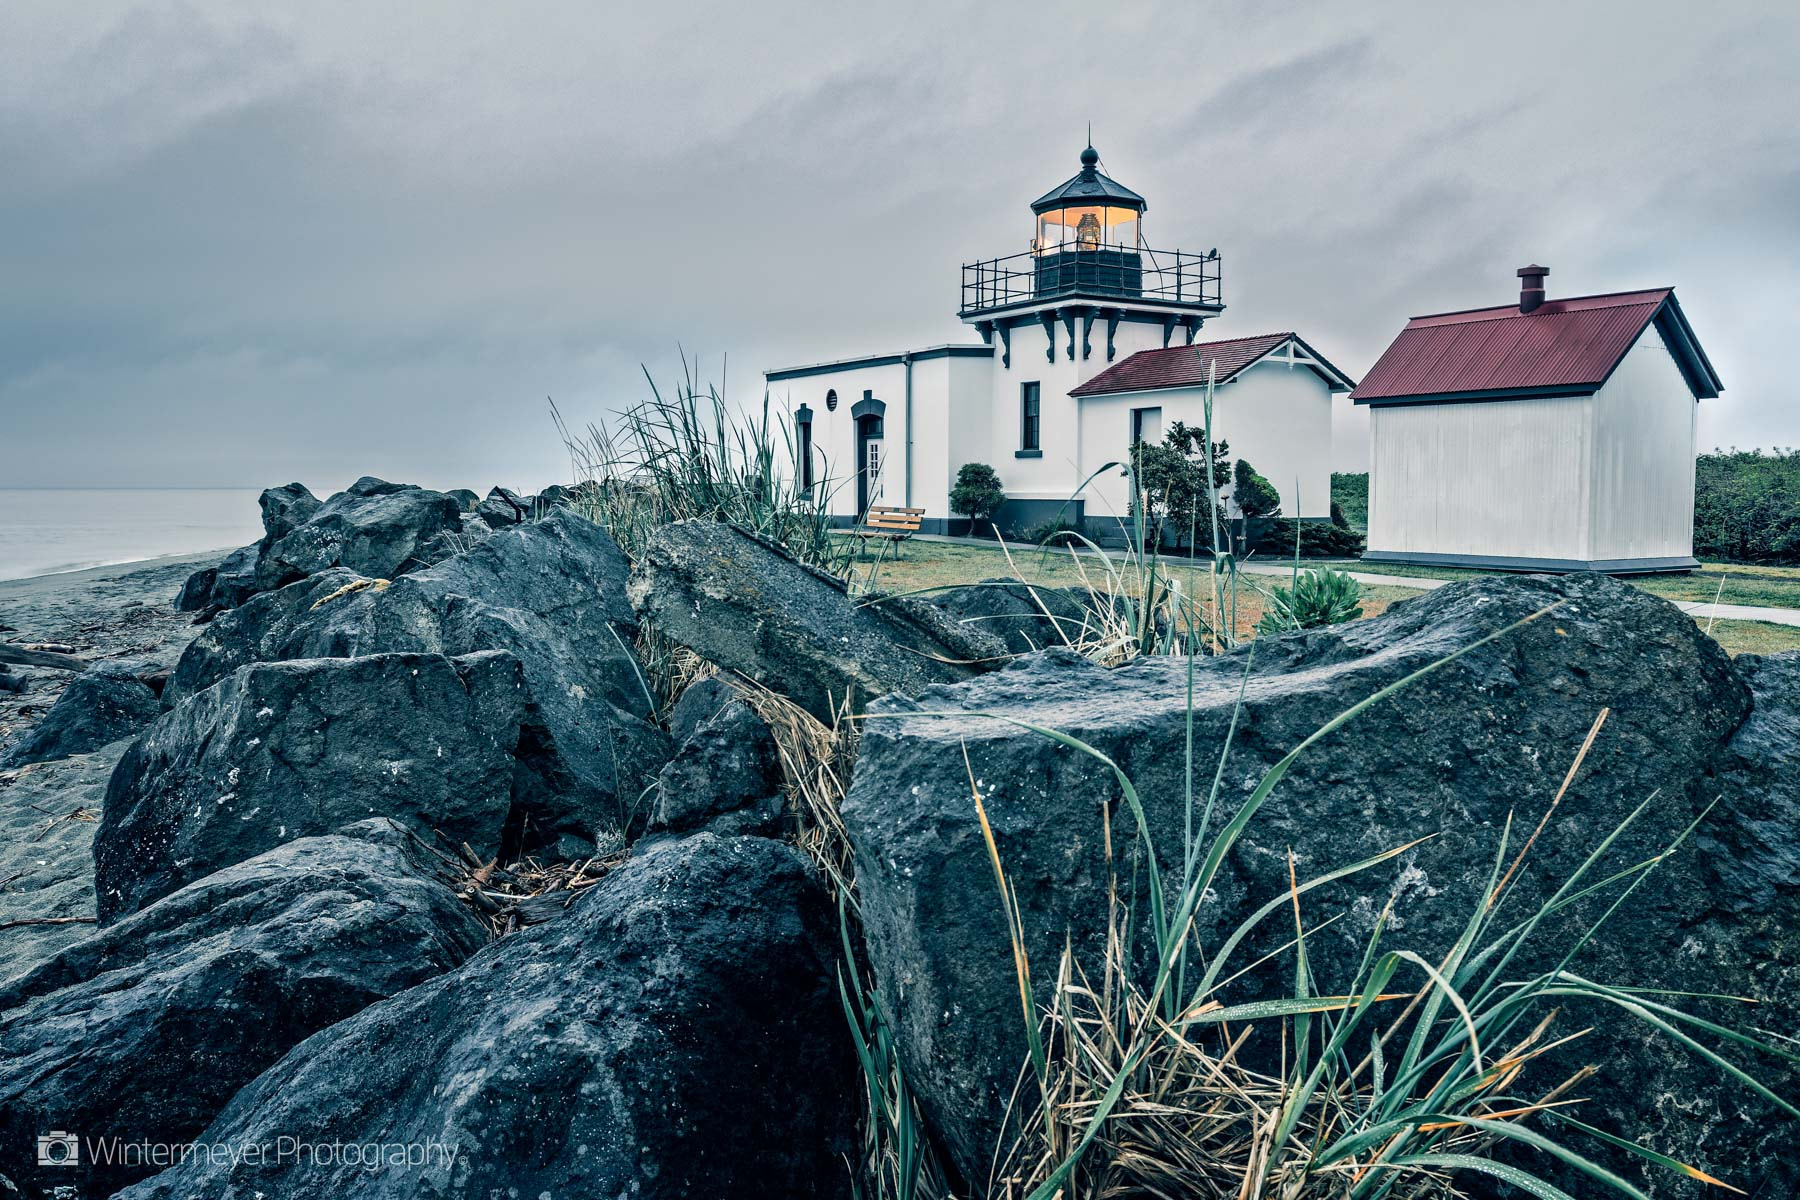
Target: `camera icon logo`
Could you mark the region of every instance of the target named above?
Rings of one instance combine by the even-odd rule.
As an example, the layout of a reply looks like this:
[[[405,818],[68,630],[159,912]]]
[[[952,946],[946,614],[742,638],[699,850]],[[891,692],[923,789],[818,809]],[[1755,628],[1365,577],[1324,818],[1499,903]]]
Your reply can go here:
[[[79,1165],[80,1150],[78,1137],[65,1131],[53,1131],[37,1138],[37,1164],[45,1168],[51,1166],[74,1167]]]

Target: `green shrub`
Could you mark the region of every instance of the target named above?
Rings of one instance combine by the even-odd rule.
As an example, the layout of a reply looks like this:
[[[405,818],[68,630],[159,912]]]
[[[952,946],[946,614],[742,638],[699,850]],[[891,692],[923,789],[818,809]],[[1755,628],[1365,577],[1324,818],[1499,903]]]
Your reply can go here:
[[[1342,528],[1330,523],[1310,520],[1299,522],[1299,555],[1304,558],[1355,558],[1364,550],[1364,538],[1356,531]],[[1252,522],[1249,549],[1260,556],[1288,558],[1295,554],[1295,523],[1292,519],[1279,518],[1270,520]]]
[[[1349,529],[1366,533],[1367,525],[1368,489],[1369,477],[1367,473],[1340,473],[1334,472],[1331,477],[1331,492],[1334,508],[1341,508]]]
[[[1060,518],[1043,522],[1029,528],[1022,534],[1023,540],[1035,545],[1062,544],[1083,533],[1079,526],[1065,519]]]
[[[1252,519],[1280,515],[1280,497],[1278,489],[1264,477],[1245,459],[1238,459],[1233,471],[1233,502],[1244,517]]]
[[[1357,619],[1362,616],[1361,585],[1347,573],[1328,568],[1299,571],[1292,588],[1276,588],[1269,594],[1266,609],[1255,629],[1258,635],[1276,634],[1293,630],[1316,628]]]
[[[1744,562],[1800,565],[1800,450],[1777,448],[1767,455],[1760,450],[1716,452],[1697,458],[1694,541],[1696,554]]]
[[[969,517],[973,521],[989,520],[1005,501],[1006,497],[997,473],[990,465],[977,462],[965,463],[959,470],[955,484],[950,494],[950,506],[952,511]]]

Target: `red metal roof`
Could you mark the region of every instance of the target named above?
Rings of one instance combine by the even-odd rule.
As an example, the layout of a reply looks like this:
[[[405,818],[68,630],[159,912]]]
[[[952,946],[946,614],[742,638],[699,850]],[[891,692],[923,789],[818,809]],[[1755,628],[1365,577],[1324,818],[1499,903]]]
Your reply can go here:
[[[1651,320],[1663,318],[1671,323],[1671,346],[1697,395],[1717,395],[1718,381],[1673,298],[1672,288],[1547,301],[1528,315],[1514,305],[1412,318],[1352,394],[1357,402],[1426,397],[1463,398],[1475,393],[1500,392],[1517,395],[1578,394],[1602,385]]]
[[[1352,387],[1353,381],[1332,366],[1290,331],[1136,352],[1070,391],[1073,397],[1205,385],[1210,364],[1217,361],[1215,383],[1222,384],[1293,339],[1333,377],[1329,381],[1340,387]]]

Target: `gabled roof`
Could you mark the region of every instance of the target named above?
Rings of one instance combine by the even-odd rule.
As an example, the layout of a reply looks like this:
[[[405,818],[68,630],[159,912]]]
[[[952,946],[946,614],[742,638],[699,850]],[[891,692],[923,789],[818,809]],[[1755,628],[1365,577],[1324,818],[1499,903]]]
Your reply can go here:
[[[1081,155],[1082,168],[1079,173],[1034,201],[1031,206],[1034,212],[1041,213],[1052,208],[1059,208],[1072,203],[1111,203],[1137,209],[1141,212],[1146,209],[1147,203],[1142,196],[1098,171],[1097,166],[1098,156],[1090,144]]]
[[[1206,385],[1210,365],[1216,362],[1215,384],[1224,385],[1252,365],[1292,342],[1306,359],[1297,363],[1317,373],[1334,392],[1353,388],[1356,382],[1331,364],[1291,331],[1136,352],[1073,389],[1070,394],[1077,397]]]
[[[1528,314],[1513,305],[1412,318],[1352,394],[1357,403],[1421,402],[1586,394],[1599,389],[1649,324],[1655,322],[1696,398],[1717,396],[1722,387],[1669,287],[1650,290],[1547,301]]]

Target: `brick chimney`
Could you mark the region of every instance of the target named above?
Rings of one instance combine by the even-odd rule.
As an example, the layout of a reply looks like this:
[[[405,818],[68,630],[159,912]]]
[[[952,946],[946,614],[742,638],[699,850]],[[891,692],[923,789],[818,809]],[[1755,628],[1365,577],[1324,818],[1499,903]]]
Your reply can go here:
[[[1545,301],[1544,277],[1549,273],[1549,268],[1537,265],[1529,265],[1518,270],[1517,274],[1521,281],[1519,308],[1521,313],[1528,314],[1540,307]]]

